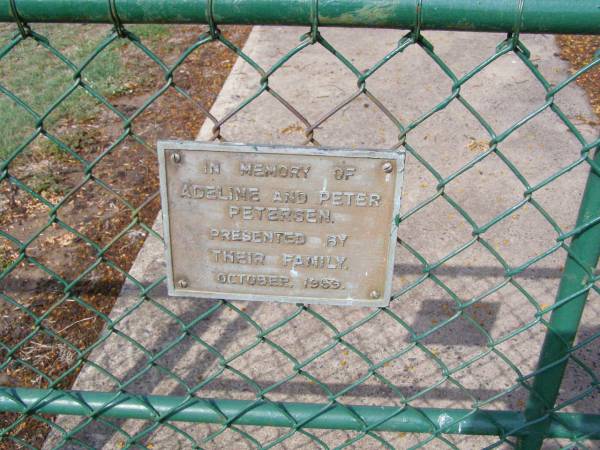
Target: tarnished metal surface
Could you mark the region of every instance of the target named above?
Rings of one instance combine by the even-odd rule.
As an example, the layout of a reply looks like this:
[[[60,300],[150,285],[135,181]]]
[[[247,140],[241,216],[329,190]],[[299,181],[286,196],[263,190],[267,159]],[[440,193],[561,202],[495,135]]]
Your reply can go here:
[[[325,150],[309,148],[264,147],[192,142],[160,142],[159,149],[162,200],[167,250],[169,291],[170,295],[222,299],[383,306],[389,302],[394,256],[396,228],[395,219],[398,215],[404,155],[399,152],[340,150]]]

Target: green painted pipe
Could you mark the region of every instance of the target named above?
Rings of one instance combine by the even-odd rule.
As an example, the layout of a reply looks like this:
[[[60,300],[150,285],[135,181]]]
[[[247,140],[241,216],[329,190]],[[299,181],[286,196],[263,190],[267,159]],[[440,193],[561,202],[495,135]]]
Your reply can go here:
[[[143,396],[143,401],[123,393],[72,391],[14,388],[0,388],[0,411],[22,413],[26,411],[54,415],[70,415],[89,416],[94,413],[106,418],[150,420],[156,419],[153,410],[162,416],[168,414],[170,421],[209,423],[223,423],[228,419],[235,418],[235,425],[292,427],[291,417],[304,428],[362,430],[365,423],[379,431],[429,433],[444,427],[443,433],[477,435],[497,435],[503,433],[519,436],[527,435],[524,418],[519,411],[473,411],[466,409],[408,408],[398,413],[398,407],[368,406],[349,406],[354,411],[338,405],[328,408],[325,404],[260,402],[253,406],[253,401],[217,399],[193,399],[186,403],[185,397],[169,396]],[[587,434],[592,439],[600,439],[600,415],[565,413],[559,413],[548,429],[548,436],[560,438],[572,438],[578,434]]]
[[[541,419],[554,407],[562,381],[567,363],[567,357],[575,339],[589,291],[585,291],[553,310],[539,359],[532,389],[525,411],[526,418],[531,421]],[[567,258],[557,295],[557,301],[568,298],[574,295],[590,282],[589,276],[582,264],[592,273],[600,258],[600,223],[596,223],[575,236],[570,245],[571,253]],[[576,228],[592,222],[600,216],[600,175],[591,169],[582,200],[576,224]],[[518,443],[520,449],[527,450],[535,450],[541,447],[550,419],[539,421],[532,434]],[[596,148],[594,159],[596,163],[600,163],[600,148]]]
[[[525,0],[521,15],[518,11],[519,0],[421,0],[421,29],[436,29],[477,31],[512,31],[520,19],[522,32],[541,33],[600,34],[600,0]],[[318,0],[318,23],[323,26],[341,26],[409,29],[416,26],[418,0]],[[213,16],[217,24],[310,25],[314,0],[213,0]],[[115,0],[116,10],[123,23],[207,23],[206,0]],[[18,13],[25,22],[80,22],[111,23],[108,0],[15,0]],[[0,21],[9,22],[14,20],[10,6],[10,0],[0,0]]]

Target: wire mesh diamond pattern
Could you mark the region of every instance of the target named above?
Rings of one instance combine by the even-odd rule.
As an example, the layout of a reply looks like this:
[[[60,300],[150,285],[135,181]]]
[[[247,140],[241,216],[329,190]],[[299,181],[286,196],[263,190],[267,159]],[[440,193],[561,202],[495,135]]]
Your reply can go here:
[[[588,140],[556,99],[584,73],[598,69],[599,57],[557,84],[547,80],[519,35],[510,33],[484,61],[460,76],[419,30],[410,31],[365,71],[358,68],[317,26],[300,37],[300,42],[268,67],[263,67],[217,29],[203,33],[177,57],[167,63],[129,29],[113,29],[81,63],[74,63],[34,27],[15,34],[0,52],[0,63],[26,42],[33,41],[64,65],[72,77],[66,89],[56,93],[50,105],[39,109],[0,81],[0,94],[27,114],[33,131],[9,149],[1,163],[1,182],[7,189],[37,201],[42,219],[34,233],[24,237],[3,226],[0,236],[14,252],[0,276],[5,283],[26,267],[39,271],[53,288],[52,301],[40,308],[3,290],[0,296],[4,308],[17,310],[29,321],[26,332],[0,339],[0,372],[27,371],[37,383],[28,387],[68,389],[84,366],[104,381],[98,390],[111,393],[100,405],[91,405],[75,394],[65,394],[86,412],[74,422],[60,422],[36,410],[47,400],[46,396],[18,413],[5,414],[0,436],[10,446],[36,447],[19,433],[29,422],[41,423],[54,437],[52,446],[96,447],[86,440],[86,430],[104,430],[121,447],[153,448],[158,439],[174,439],[191,448],[247,447],[368,448],[460,448],[470,445],[456,436],[457,424],[478,415],[496,430],[485,442],[486,447],[516,448],[520,430],[507,428],[486,411],[507,406],[523,411],[528,396],[538,396],[532,381],[540,370],[514,352],[520,344],[540,346],[544,331],[551,327],[550,313],[584,292],[597,304],[600,288],[598,272],[571,250],[571,238],[599,224],[599,216],[587,217],[575,227],[565,228],[538,197],[545,188],[582,167],[600,176],[597,148],[600,140]],[[399,219],[398,253],[413,266],[412,274],[396,283],[390,307],[358,310],[342,315],[336,309],[298,304],[279,307],[265,319],[256,305],[224,301],[205,303],[183,316],[158,299],[165,278],[139,279],[122,267],[110,249],[136,229],[151,239],[161,239],[160,231],[142,211],[159,196],[157,191],[148,192],[144,202],[133,203],[122,188],[98,169],[132,141],[154,155],[155,143],[136,127],[140,117],[163,96],[173,92],[194,103],[212,123],[211,140],[228,141],[227,124],[265,96],[281,105],[300,125],[305,145],[321,145],[320,132],[352,105],[368,102],[398,134],[392,149],[405,149],[410,163],[426,174],[429,184]],[[202,46],[219,44],[253,69],[258,87],[222,117],[216,117],[185,88],[177,84],[176,71]],[[464,94],[474,78],[507,56],[516,57],[544,91],[545,98],[538,106],[505,128],[496,128]],[[356,85],[354,91],[338,100],[316,119],[270,84],[282,70],[312,47],[331,54]],[[371,87],[371,80],[408,51],[423,52],[450,86],[443,99],[411,120],[405,120]],[[137,49],[154,69],[162,73],[163,83],[130,112],[118,107],[86,77],[86,69],[111,46],[125,41]],[[534,182],[503,144],[548,112],[578,141],[580,151],[577,159],[561,161],[557,170]],[[73,145],[51,131],[52,114],[74,96],[82,92],[119,121],[118,134],[91,159],[86,159]],[[448,172],[437,166],[415,135],[427,123],[452,108],[459,108],[487,134],[470,158]],[[72,189],[48,198],[13,168],[17,159],[42,137],[55,145],[61,154],[78,162],[80,177]],[[599,373],[585,354],[598,346],[597,330],[568,346],[564,360],[585,375],[585,382],[574,395],[563,397],[543,415],[567,430],[555,445],[566,448],[593,448],[592,441],[559,414],[597,394]],[[490,217],[476,217],[454,189],[456,183],[490,162],[518,183],[519,198]],[[61,210],[85,190],[95,189],[127,213],[127,220],[104,242],[97,242],[61,216]],[[578,292],[555,302],[529,286],[529,272],[548,259],[570,255],[589,276]],[[495,230],[515,219],[513,234],[528,232],[516,219],[519,215],[538,214],[550,231],[548,244],[515,264],[496,241]],[[85,282],[98,270],[118,271],[134,292],[135,301],[112,313],[90,301]],[[91,258],[79,261],[77,276],[61,274],[48,258],[31,251],[50,230],[56,230],[68,240],[84,242]],[[453,233],[442,254],[425,247],[408,232],[420,227],[428,209],[444,213],[467,231],[459,237]],[[52,324],[52,313],[68,304],[76,305],[78,318],[92,317],[100,323],[92,341],[73,341]],[[472,255],[487,259],[491,268],[490,282],[465,289],[454,278],[473,275],[467,268],[453,276],[451,265]],[[529,312],[512,327],[493,332],[494,300],[509,297]],[[59,372],[46,373],[35,358],[28,357],[32,345],[58,345],[68,357]],[[144,320],[148,311],[170,324],[158,348],[148,336],[129,334],[129,322]],[[124,372],[116,376],[93,354],[115,339],[129,361]],[[171,406],[159,408],[143,396],[150,380],[162,379],[178,397]],[[107,414],[124,396],[146,412],[134,427]],[[329,431],[310,424],[333,410],[355,424],[351,429]],[[212,424],[191,424],[177,420],[178,413],[199,404],[216,418]],[[392,434],[384,425],[404,414],[418,417],[422,429]],[[278,427],[252,425],[244,417],[262,409],[278,417]],[[206,400],[208,394],[248,401],[241,410],[228,410],[220,403]],[[461,406],[464,413],[435,421],[427,408]],[[179,367],[175,352],[193,351],[195,368]],[[286,408],[284,401],[310,402],[315,406],[303,415]],[[387,406],[376,419],[366,418],[357,405]],[[436,317],[426,322],[406,313],[411,306]],[[478,344],[461,346],[460,333]],[[491,364],[502,368],[492,377],[486,370]],[[304,87],[308,92],[317,80],[307,80]],[[484,389],[500,381],[503,389]],[[438,397],[442,388],[454,394]],[[384,337],[388,332],[399,339],[392,341]]]

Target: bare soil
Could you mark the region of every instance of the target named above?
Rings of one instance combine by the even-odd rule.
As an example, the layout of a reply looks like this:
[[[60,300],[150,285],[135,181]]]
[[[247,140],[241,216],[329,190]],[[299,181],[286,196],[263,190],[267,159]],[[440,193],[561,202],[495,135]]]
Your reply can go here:
[[[561,58],[570,62],[572,66],[572,72],[574,73],[593,60],[595,52],[600,51],[600,36],[584,36],[562,35],[557,37],[557,41],[561,49],[560,56]],[[586,90],[595,113],[600,119],[600,66],[597,66],[589,70],[577,79],[577,83]]]
[[[23,253],[14,242],[0,236],[0,268],[13,270],[0,282],[0,361],[13,361],[0,371],[0,385],[43,388],[54,382],[54,387],[64,389],[71,386],[81,367],[82,352],[95,342],[106,323],[101,317],[110,313],[129,269],[135,259],[160,208],[158,193],[158,171],[155,144],[158,139],[194,139],[205,118],[203,110],[208,110],[216,98],[236,58],[235,54],[215,41],[196,50],[174,74],[175,83],[192,94],[192,102],[170,88],[133,122],[133,131],[145,141],[145,146],[130,136],[102,157],[123,132],[123,122],[107,109],[91,120],[63,119],[53,126],[52,133],[60,137],[87,163],[101,158],[90,174],[86,173],[83,164],[74,157],[41,139],[37,139],[10,164],[9,174],[54,205],[64,201],[54,217],[50,208],[21,187],[5,178],[0,184],[0,229],[24,243],[35,237]],[[133,71],[139,75],[108,100],[128,117],[141,107],[165,82],[164,75],[150,59],[131,44],[121,51],[122,62],[128,72]],[[195,42],[202,27],[185,26],[170,30],[169,36],[151,49],[168,64],[173,63],[183,50]],[[48,425],[32,417],[20,423],[10,434],[32,446],[40,448],[49,430]],[[240,48],[246,40],[250,27],[227,26],[221,32]],[[0,430],[12,423],[18,416],[14,414],[0,414]],[[0,445],[2,449],[19,448],[15,441],[4,440]],[[102,259],[98,258],[98,249],[102,249]]]

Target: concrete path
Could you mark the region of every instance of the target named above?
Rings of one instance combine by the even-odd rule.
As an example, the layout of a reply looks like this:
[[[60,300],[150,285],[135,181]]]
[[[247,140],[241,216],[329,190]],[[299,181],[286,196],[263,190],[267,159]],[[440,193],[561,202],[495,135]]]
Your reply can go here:
[[[486,340],[474,324],[484,327],[495,340],[533,320],[534,308],[516,288],[509,285],[467,310],[474,322],[461,318],[430,335],[422,343],[450,368],[457,366],[486,350]],[[356,91],[356,77],[321,46],[312,46],[297,55],[270,78],[270,85],[312,123]],[[367,83],[368,90],[404,123],[410,122],[450,95],[451,83],[425,52],[414,45],[384,66]],[[518,58],[508,54],[464,85],[462,94],[498,132],[544,103],[543,89]],[[487,134],[465,108],[455,101],[411,132],[407,141],[444,177],[484,151]],[[579,145],[553,113],[547,111],[510,137],[500,148],[533,185],[579,157]],[[493,154],[448,185],[445,192],[482,225],[523,198],[523,186],[500,159]],[[315,137],[322,146],[385,149],[395,145],[398,133],[393,123],[363,94],[316,129]],[[471,228],[444,198],[439,198],[401,224],[400,238],[432,263],[471,239]],[[468,407],[475,401],[489,399],[515,385],[516,373],[493,352],[453,377],[467,389],[462,390],[447,380],[412,403],[417,406]],[[303,123],[266,92],[221,128],[225,140],[252,143],[303,144]],[[219,370],[218,360],[188,335],[127,388],[130,392],[185,395],[182,385],[160,367],[167,368],[192,386]],[[514,267],[543,252],[555,243],[556,233],[533,207],[527,205],[491,229],[484,237]],[[504,280],[502,266],[478,243],[438,268],[434,273],[463,301],[479,295]],[[112,391],[118,385],[94,366],[98,365],[125,383],[147,366],[144,354],[115,333],[91,355],[94,362],[82,370],[74,389]],[[429,279],[396,299],[390,308],[419,334],[453,315],[452,297]],[[426,32],[437,53],[459,77],[491,55],[503,36],[490,34]],[[369,67],[394,48],[404,32],[326,28],[322,34],[361,71]],[[233,309],[223,308],[195,326],[192,333],[228,357],[256,340],[256,330]],[[154,353],[160,351],[181,334],[177,321],[147,301],[118,325],[119,333],[128,335]],[[344,337],[376,362],[406,347],[410,341],[409,332],[385,314],[381,314]],[[416,347],[379,371],[409,397],[443,379],[441,369]],[[301,360],[332,341],[332,332],[307,313],[303,313],[268,337]],[[565,229],[573,225],[587,170],[576,169],[534,195],[537,200]],[[367,373],[367,364],[341,344],[305,368],[336,393]],[[266,69],[297,44],[305,29],[254,27],[244,51]],[[230,364],[265,388],[293,372],[291,363],[263,343]],[[559,251],[534,265],[516,278],[541,305],[552,304],[565,256]],[[211,113],[220,119],[258,88],[261,77],[247,64],[238,60]],[[496,347],[524,374],[535,366],[544,328],[537,325]],[[435,193],[437,181],[412,154],[407,156],[402,211],[407,212]],[[552,83],[569,75],[569,66],[556,57],[557,48],[553,36],[524,36],[535,63]],[[165,274],[162,242],[149,237],[130,274],[147,286]],[[591,140],[599,131],[589,124],[593,117],[584,93],[572,85],[556,101]],[[349,404],[393,405],[402,403],[390,390],[373,377],[339,399]],[[214,304],[209,301],[168,298],[162,284],[151,291],[151,298],[187,324]],[[255,399],[253,388],[233,372],[227,370],[200,392],[205,397]],[[307,378],[297,377],[267,395],[271,400],[327,402],[327,395]],[[236,302],[236,306],[265,328],[298,310],[295,305]],[[397,292],[421,277],[422,264],[403,247],[398,248],[394,285]],[[374,312],[370,309],[317,306],[313,308],[342,331]],[[88,425],[78,437],[95,448],[117,448],[127,438],[105,425]],[[191,442],[163,426],[143,440],[158,449],[191,448]],[[139,289],[127,282],[111,316],[114,320],[139,303]],[[600,331],[600,299],[595,293],[585,316],[581,337]],[[522,408],[528,392],[516,386],[512,392],[489,403],[488,408]],[[562,399],[569,398],[589,385],[589,376],[571,367]],[[229,430],[203,448],[244,448],[253,446]],[[407,448],[425,438],[422,434],[380,433],[398,448]],[[356,435],[351,432],[315,430],[315,434],[332,448]],[[495,442],[495,438],[449,437],[459,448],[480,448]],[[177,424],[198,442],[217,426]],[[247,428],[262,443],[268,442],[286,430]],[[578,411],[599,411],[600,401],[597,395],[570,407]],[[304,436],[297,434],[281,448],[316,448]],[[131,435],[149,423],[114,421]],[[597,347],[578,356],[597,370]],[[355,448],[381,448],[375,439],[365,438]],[[79,419],[61,417],[58,424],[70,430]],[[198,139],[209,138],[211,124],[205,124]],[[50,436],[47,447],[57,444],[57,434]],[[430,448],[444,447],[440,441],[433,441]],[[154,227],[161,233],[161,220]],[[548,448],[560,445],[552,440]]]

